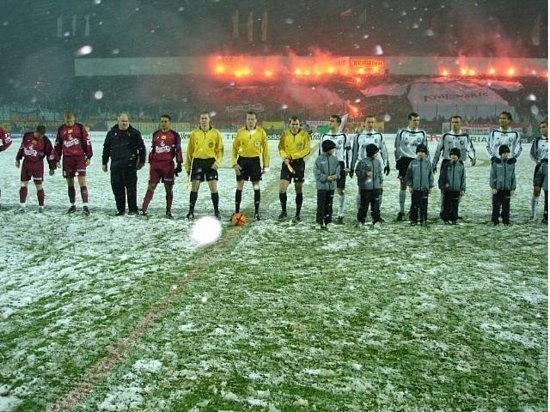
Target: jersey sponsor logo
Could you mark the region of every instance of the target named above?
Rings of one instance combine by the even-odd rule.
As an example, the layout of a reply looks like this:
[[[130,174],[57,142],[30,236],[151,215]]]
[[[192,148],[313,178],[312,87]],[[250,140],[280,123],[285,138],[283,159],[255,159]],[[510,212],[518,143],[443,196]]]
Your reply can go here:
[[[211,141],[209,143],[208,141],[208,146],[211,150],[214,146],[214,143]]]
[[[171,151],[171,147],[167,145],[163,144],[155,146],[155,152],[158,153],[168,153]]]
[[[33,157],[37,157],[38,155],[38,151],[31,147],[26,147],[25,146],[24,151],[25,156]]]
[[[65,147],[70,148],[68,147],[78,146],[80,143],[79,139],[75,139],[71,136],[69,140],[68,140],[63,141],[64,148]]]

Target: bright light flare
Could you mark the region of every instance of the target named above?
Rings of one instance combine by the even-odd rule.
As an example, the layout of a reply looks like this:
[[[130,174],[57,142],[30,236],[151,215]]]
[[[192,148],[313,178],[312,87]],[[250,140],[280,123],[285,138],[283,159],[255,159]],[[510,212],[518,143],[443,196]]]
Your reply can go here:
[[[78,56],[84,56],[92,53],[93,49],[92,46],[88,45],[85,45],[81,47],[74,53]]]
[[[195,241],[198,246],[204,246],[209,245],[216,242],[220,238],[222,231],[221,224],[219,220],[212,216],[205,216],[195,221],[190,229],[191,230],[190,237]]]
[[[515,69],[513,68],[509,68],[506,73],[509,76],[514,76],[516,73]]]

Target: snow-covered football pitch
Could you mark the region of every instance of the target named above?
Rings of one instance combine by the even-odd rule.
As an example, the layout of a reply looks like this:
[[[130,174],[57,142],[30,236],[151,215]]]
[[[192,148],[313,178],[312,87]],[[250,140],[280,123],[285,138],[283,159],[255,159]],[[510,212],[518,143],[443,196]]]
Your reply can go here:
[[[116,217],[108,174],[102,172],[100,159],[104,133],[93,136],[94,158],[88,172],[91,216],[79,212],[68,216],[67,189],[59,171],[45,180],[46,211],[38,213],[34,186],[30,185],[27,212],[17,214],[19,170],[13,165],[18,142],[0,156],[2,203],[0,216],[0,411],[243,411],[547,411],[547,302],[548,246],[547,227],[539,222],[529,222],[533,165],[528,155],[529,145],[525,145],[517,165],[518,189],[512,200],[512,226],[494,228],[490,223],[491,197],[488,185],[489,165],[483,143],[477,143],[478,165],[467,168],[467,193],[459,207],[463,220],[455,227],[438,222],[439,191],[430,195],[429,227],[414,227],[394,220],[398,209],[398,183],[391,154],[392,171],[385,181],[382,215],[386,221],[379,229],[355,227],[357,180],[348,181],[345,224],[319,232],[314,224],[315,194],[312,166],[317,153],[316,143],[307,164],[302,222],[277,222],[280,160],[276,141],[271,141],[271,169],[262,182],[262,220],[240,228],[229,225],[234,199],[234,174],[229,166],[231,140],[227,140],[219,187],[223,227],[221,238],[211,246],[199,247],[190,235],[192,223],[185,220],[189,196],[183,177],[176,182],[173,221],[164,217],[164,188],[159,184],[147,218],[136,216]],[[197,218],[213,212],[207,186],[202,185],[196,210]],[[248,183],[243,194],[243,211],[251,218],[253,191]],[[148,166],[139,172],[138,204],[144,196],[148,176]],[[289,217],[294,213],[294,189],[289,187]]]

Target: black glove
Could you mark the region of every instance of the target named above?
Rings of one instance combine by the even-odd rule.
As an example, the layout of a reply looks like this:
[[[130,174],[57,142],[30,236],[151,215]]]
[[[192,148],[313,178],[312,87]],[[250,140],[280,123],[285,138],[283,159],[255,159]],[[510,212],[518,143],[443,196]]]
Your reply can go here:
[[[515,158],[509,158],[507,161],[508,164],[515,164],[517,161],[517,159]]]
[[[174,171],[175,176],[177,177],[182,171],[182,163],[180,162],[178,162],[176,167]]]
[[[388,176],[390,172],[390,167],[388,163],[384,168],[384,172],[386,176]]]
[[[352,170],[349,171],[349,177],[352,178],[353,178],[354,172],[353,168]]]
[[[495,156],[493,156],[492,158],[491,156],[491,161],[492,163],[496,162],[498,163],[500,162],[500,158],[499,158]]]

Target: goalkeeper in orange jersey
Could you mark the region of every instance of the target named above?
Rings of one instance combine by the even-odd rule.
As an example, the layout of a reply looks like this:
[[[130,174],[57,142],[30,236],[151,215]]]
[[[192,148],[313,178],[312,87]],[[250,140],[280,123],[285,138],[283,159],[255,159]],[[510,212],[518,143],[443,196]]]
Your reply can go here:
[[[281,205],[281,212],[278,217],[281,220],[287,217],[287,189],[292,180],[294,181],[296,196],[296,209],[294,221],[300,221],[300,214],[303,201],[303,194],[302,189],[304,181],[305,165],[305,158],[309,155],[311,148],[310,136],[306,130],[302,130],[300,126],[300,121],[297,116],[291,116],[289,123],[290,128],[282,133],[278,147],[279,152],[283,160],[280,176],[279,191],[279,198]]]

